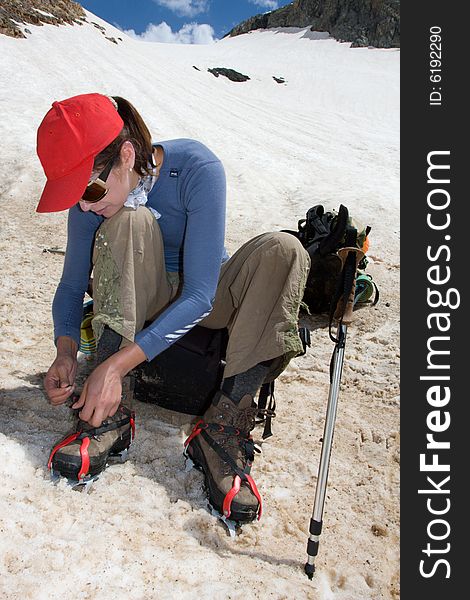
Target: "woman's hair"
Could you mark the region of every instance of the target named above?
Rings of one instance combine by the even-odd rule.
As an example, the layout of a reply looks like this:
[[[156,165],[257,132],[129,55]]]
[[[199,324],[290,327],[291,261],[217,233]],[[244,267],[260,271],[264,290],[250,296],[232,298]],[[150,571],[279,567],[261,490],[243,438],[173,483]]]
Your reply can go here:
[[[120,160],[119,152],[122,145],[125,141],[130,141],[135,149],[135,162],[134,169],[140,176],[144,176],[152,174],[152,168],[149,167],[149,161],[152,163],[151,157],[153,150],[152,146],[151,135],[141,116],[132,104],[122,97],[113,96],[118,108],[118,112],[124,123],[124,126],[117,138],[96,156],[93,169],[97,171],[103,168],[109,161],[113,160],[113,166],[119,164]]]

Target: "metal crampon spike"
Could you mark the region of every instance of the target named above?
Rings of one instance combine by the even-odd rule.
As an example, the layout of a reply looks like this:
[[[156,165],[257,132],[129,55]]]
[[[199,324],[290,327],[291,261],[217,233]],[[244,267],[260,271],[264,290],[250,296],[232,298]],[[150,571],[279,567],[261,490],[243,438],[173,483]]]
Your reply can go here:
[[[226,527],[227,533],[231,539],[236,539],[236,535],[241,529],[240,525],[235,521],[228,519],[223,515],[218,512],[213,506],[209,504],[209,508],[211,512],[212,516],[217,517],[224,525]]]
[[[125,449],[120,452],[115,454],[110,455],[108,458],[108,464],[118,464],[126,462],[128,457],[129,452],[128,449]]]
[[[184,471],[187,472],[191,471],[195,466],[194,462],[192,460],[189,456],[185,454],[185,464]]]
[[[74,480],[63,477],[58,473],[54,472],[52,468],[51,471],[50,476],[52,484],[57,485],[61,479],[65,479],[66,485],[70,487],[75,491],[89,493],[94,483],[99,479],[99,475],[85,477],[79,481]]]
[[[99,476],[93,476],[85,479],[79,482],[69,482],[69,483],[74,491],[84,492],[85,493],[89,493],[94,483],[98,480]]]

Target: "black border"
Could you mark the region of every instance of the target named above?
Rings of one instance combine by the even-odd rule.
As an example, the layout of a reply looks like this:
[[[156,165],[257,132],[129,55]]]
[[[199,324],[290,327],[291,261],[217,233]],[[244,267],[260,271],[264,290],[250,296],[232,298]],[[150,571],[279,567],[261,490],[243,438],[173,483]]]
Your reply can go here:
[[[467,100],[469,11],[467,3],[427,1],[423,2],[403,2],[401,6],[401,330],[401,376],[402,390],[401,413],[401,599],[426,599],[459,598],[468,596],[465,574],[466,550],[464,543],[470,530],[465,509],[469,449],[466,442],[470,439],[470,422],[466,419],[469,394],[465,386],[468,351],[465,343],[469,329],[466,319],[466,281],[469,272],[470,244],[469,194],[466,189],[466,180],[470,173],[467,144],[470,133]],[[444,243],[449,245],[451,256],[449,261],[438,260],[442,266],[448,265],[452,271],[448,286],[460,291],[460,307],[449,311],[452,324],[448,334],[450,338],[450,356],[441,361],[450,365],[450,383],[451,399],[445,410],[450,411],[451,427],[437,439],[450,440],[450,449],[439,452],[440,462],[450,462],[450,510],[444,517],[450,524],[450,536],[442,542],[432,542],[438,548],[450,543],[449,552],[429,558],[422,551],[428,542],[427,527],[433,517],[426,508],[427,496],[418,494],[418,489],[426,488],[426,473],[420,472],[418,456],[426,450],[427,416],[433,408],[427,403],[426,392],[430,384],[418,379],[427,372],[427,341],[431,334],[425,320],[432,310],[427,304],[427,271],[431,264],[426,255],[428,245],[435,248]],[[427,197],[431,187],[427,180],[428,152],[450,150],[450,184],[445,186],[451,197],[450,211],[451,223],[446,232],[452,239],[444,242],[444,232],[433,231],[425,224],[428,212]],[[442,28],[442,83],[430,83],[430,29],[433,25]],[[419,566],[422,559],[426,560],[426,571],[440,557],[449,561],[450,577],[446,579],[447,567],[440,563],[432,577],[425,578],[420,575]],[[442,88],[442,106],[429,106],[429,97],[432,87]],[[442,480],[444,473],[435,473],[436,482]]]

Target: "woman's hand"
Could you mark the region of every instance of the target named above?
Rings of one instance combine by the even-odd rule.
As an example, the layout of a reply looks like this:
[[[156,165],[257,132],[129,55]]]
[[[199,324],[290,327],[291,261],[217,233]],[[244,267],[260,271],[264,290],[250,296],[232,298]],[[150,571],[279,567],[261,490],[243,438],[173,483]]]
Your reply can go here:
[[[44,387],[47,395],[52,405],[59,405],[64,403],[72,394],[75,388],[74,382],[77,370],[77,347],[71,338],[59,338],[57,344],[57,356],[46,374],[44,381]]]
[[[120,406],[122,391],[122,378],[133,368],[142,362],[146,357],[142,350],[134,343],[120,350],[98,366],[86,380],[79,400],[72,405],[73,409],[82,408],[79,416],[82,420],[87,422],[93,427],[99,427],[105,419],[114,415]]]
[[[99,427],[105,419],[114,415],[118,408],[121,400],[122,388],[122,377],[120,373],[114,366],[112,360],[108,359],[95,368],[86,381],[79,399],[72,406],[73,409],[83,408],[79,414],[80,419],[87,422],[94,427]]]

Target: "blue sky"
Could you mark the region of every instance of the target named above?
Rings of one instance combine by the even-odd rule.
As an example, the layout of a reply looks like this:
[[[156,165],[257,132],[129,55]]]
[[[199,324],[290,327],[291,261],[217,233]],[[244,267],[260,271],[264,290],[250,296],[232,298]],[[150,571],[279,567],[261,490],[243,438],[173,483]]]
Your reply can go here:
[[[81,5],[98,16],[133,36],[150,41],[181,43],[208,43],[220,38],[236,25],[253,15],[269,11],[291,3],[283,0],[79,0]]]

